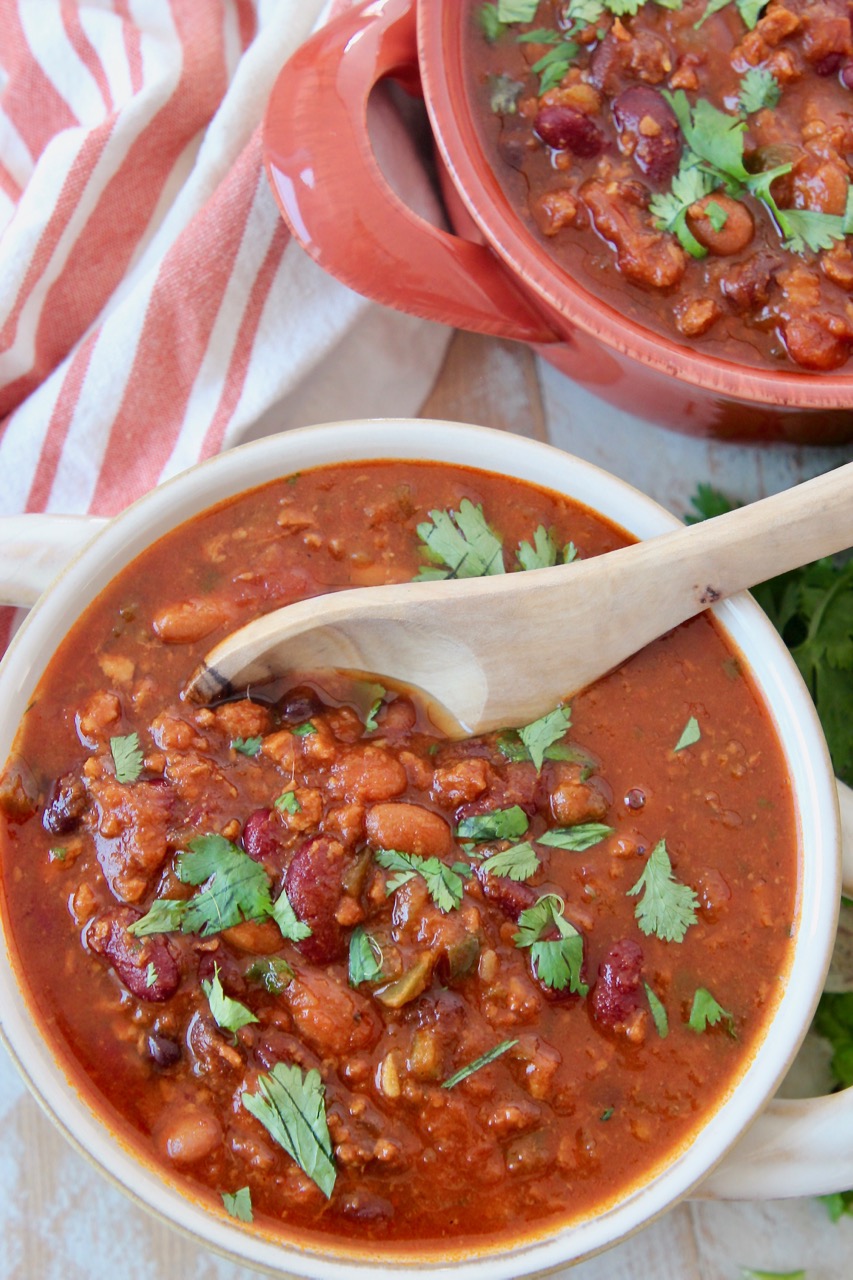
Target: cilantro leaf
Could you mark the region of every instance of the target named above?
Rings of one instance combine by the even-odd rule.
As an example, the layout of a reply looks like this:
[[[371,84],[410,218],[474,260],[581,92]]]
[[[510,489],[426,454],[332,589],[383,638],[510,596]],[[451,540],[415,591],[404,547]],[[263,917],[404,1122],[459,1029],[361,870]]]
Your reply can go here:
[[[547,749],[563,737],[571,725],[570,708],[561,706],[535,721],[519,729],[518,734],[537,770],[541,769]]]
[[[287,813],[292,815],[301,812],[301,805],[293,790],[287,790],[277,797],[274,803],[274,808],[280,812]]]
[[[356,987],[365,982],[372,983],[379,981],[382,977],[382,952],[377,942],[362,926],[358,926],[351,935],[349,950],[349,982],[351,986]]]
[[[366,732],[374,732],[378,727],[377,716],[383,704],[385,690],[383,689],[373,701],[369,709],[365,718],[364,727]]]
[[[767,4],[768,0],[736,0],[736,6],[741,17],[748,29],[752,30],[757,24],[762,12]]]
[[[529,822],[526,812],[518,805],[514,805],[509,808],[493,810],[484,814],[474,815],[464,819],[457,826],[457,837],[476,841],[486,841],[494,839],[508,839],[523,835],[527,830]]]
[[[158,978],[157,970],[153,962],[149,962],[146,971],[145,981],[147,989],[154,986]]]
[[[284,938],[296,942],[303,940],[312,935],[312,928],[297,917],[284,889],[282,889],[271,909],[271,913]]]
[[[569,990],[583,996],[587,994],[588,986],[581,981],[580,973],[583,962],[583,939],[573,925],[565,918],[563,901],[554,893],[539,898],[533,906],[521,912],[518,922],[519,930],[514,936],[515,945],[520,948],[530,948],[533,973],[544,985],[555,990],[563,990],[568,986]],[[544,935],[555,930],[559,936],[554,939],[543,938]]]
[[[701,731],[696,717],[691,716],[688,720],[674,748],[674,752],[679,752],[694,744],[700,740],[701,736]]]
[[[549,49],[543,56],[533,63],[531,71],[540,76],[539,92],[540,96],[562,81],[578,52],[579,46],[574,42],[565,40]]]
[[[693,512],[686,515],[685,522],[691,524],[734,510],[738,504],[734,503],[725,495],[708,484],[700,483],[690,500]]]
[[[433,566],[423,566],[414,580],[429,580],[485,576],[505,573],[501,541],[484,519],[482,506],[473,504],[466,498],[462,498],[458,512],[434,510],[429,513],[430,521],[419,524],[416,529]]]
[[[539,859],[531,843],[525,841],[488,857],[483,864],[485,870],[491,874],[504,877],[519,882],[526,880],[536,872],[540,865]]]
[[[576,27],[583,27],[593,25],[599,22],[605,11],[605,4],[600,0],[570,0],[565,12],[565,17],[571,20],[572,25]]]
[[[262,737],[258,736],[245,739],[239,737],[232,740],[230,744],[231,748],[239,753],[249,757],[254,757],[259,753],[262,742]]]
[[[478,10],[478,18],[479,24],[487,40],[491,43],[495,42],[504,33],[505,25],[499,17],[497,4],[492,3],[483,3]]]
[[[648,205],[657,228],[674,233],[686,251],[698,259],[707,255],[707,250],[693,235],[687,223],[687,213],[690,207],[714,189],[714,179],[700,164],[699,158],[690,150],[686,150],[681,157],[678,170],[672,180],[670,192],[653,194]]]
[[[539,0],[497,0],[497,11],[500,21],[506,24],[532,22],[535,16]]]
[[[669,1029],[668,1022],[668,1017],[664,1005],[649,984],[644,982],[644,986],[653,1020],[657,1031],[661,1038],[666,1038]]]
[[[627,892],[630,897],[643,892],[643,897],[634,909],[641,931],[647,935],[653,934],[664,941],[682,941],[688,928],[696,922],[698,899],[693,889],[675,879],[664,839],[654,848],[638,881]]]
[[[436,906],[445,914],[461,904],[464,888],[464,880],[472,874],[467,864],[459,862],[450,867],[435,856],[427,858],[394,850],[380,849],[375,852],[375,859],[380,866],[395,873],[387,885],[387,894],[391,894],[417,875],[423,879]]]
[[[506,73],[490,76],[488,81],[489,87],[489,101],[490,109],[494,114],[507,115],[516,114],[518,107],[518,100],[524,88],[524,84],[514,79]],[[421,570],[422,575],[427,571]]]
[[[733,1015],[722,1007],[708,990],[700,987],[695,993],[688,1021],[688,1026],[697,1033],[701,1034],[710,1026],[715,1026],[722,1020],[726,1022],[729,1034],[735,1037],[734,1020]]]
[[[694,23],[694,30],[700,29],[704,23],[710,16],[724,8],[732,1],[730,0],[708,0],[705,10],[697,22]]]
[[[246,972],[246,977],[251,981],[260,983],[270,994],[278,995],[282,994],[294,976],[293,970],[285,960],[277,956],[259,957],[254,961]]]
[[[570,827],[554,828],[537,837],[537,843],[575,852],[582,852],[603,840],[614,833],[614,828],[603,824],[595,823],[584,823]]]
[[[740,1276],[740,1280],[805,1280],[807,1272],[802,1269],[793,1271],[783,1272],[761,1270],[757,1270],[750,1268],[741,1268]]]
[[[749,68],[741,80],[738,101],[740,109],[747,114],[752,114],[764,108],[776,106],[781,94],[780,86],[772,72],[766,67],[758,66]]]
[[[221,1193],[224,1207],[229,1214],[239,1220],[249,1223],[253,1222],[253,1215],[250,1189],[247,1185],[232,1193],[225,1192]]]
[[[258,1076],[258,1093],[242,1092],[242,1105],[264,1125],[273,1138],[314,1182],[328,1199],[331,1195],[336,1179],[336,1168],[325,1113],[325,1089],[318,1071],[312,1068],[304,1075],[297,1066],[278,1061],[269,1074]]]
[[[181,928],[187,905],[187,901],[165,898],[153,900],[148,912],[128,927],[128,932],[134,936],[141,937],[161,933],[175,932]]]
[[[212,980],[202,980],[202,987],[209,1003],[211,1014],[219,1028],[235,1033],[247,1024],[259,1022],[257,1017],[243,1004],[227,995],[221,985],[219,965],[214,965],[214,976]]]
[[[453,1088],[459,1083],[477,1071],[493,1062],[518,1043],[518,1039],[507,1039],[457,1071],[442,1083],[442,1088],[447,1089]]]
[[[317,733],[316,727],[309,721],[308,721],[293,727],[292,732],[295,736],[304,737]]]
[[[185,903],[181,926],[183,932],[194,932],[207,936],[248,920],[260,919],[272,913],[268,876],[262,867],[235,845],[220,835],[208,835],[189,841],[189,852],[180,852],[175,861],[175,870],[182,883],[205,887]]]
[[[110,748],[115,768],[116,780],[121,783],[129,783],[137,780],[142,770],[143,764],[143,755],[140,747],[138,733],[134,731],[130,735],[110,737]]]
[[[785,248],[795,253],[802,254],[807,248],[814,252],[831,248],[836,241],[844,240],[849,231],[844,217],[806,209],[781,209],[773,204],[773,212],[780,229],[785,237]]]
[[[577,556],[577,549],[571,541],[560,551],[550,531],[540,524],[535,531],[532,544],[526,541],[520,543],[517,552],[517,559],[522,571],[553,566],[558,563],[571,563]]]
[[[838,1083],[846,1087],[853,1084],[853,992],[824,992],[821,996],[815,1018],[814,1025],[816,1031],[828,1040],[832,1048],[831,1070]]]

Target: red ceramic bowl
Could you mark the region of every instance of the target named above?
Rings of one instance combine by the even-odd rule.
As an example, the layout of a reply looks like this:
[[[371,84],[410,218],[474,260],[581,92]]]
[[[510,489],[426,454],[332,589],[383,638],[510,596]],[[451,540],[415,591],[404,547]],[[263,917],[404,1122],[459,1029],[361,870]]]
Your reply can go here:
[[[271,96],[265,122],[265,157],[271,184],[292,232],[322,267],[359,293],[401,310],[457,327],[528,342],[567,375],[611,403],[663,425],[694,435],[828,445],[853,440],[853,375],[753,369],[705,354],[643,328],[594,296],[556,266],[509,205],[482,151],[465,94],[460,0],[371,0],[350,7],[306,44],[283,69]],[[457,236],[438,230],[411,211],[390,188],[374,156],[367,130],[367,101],[373,86],[388,76],[424,94],[441,161],[446,202]]]

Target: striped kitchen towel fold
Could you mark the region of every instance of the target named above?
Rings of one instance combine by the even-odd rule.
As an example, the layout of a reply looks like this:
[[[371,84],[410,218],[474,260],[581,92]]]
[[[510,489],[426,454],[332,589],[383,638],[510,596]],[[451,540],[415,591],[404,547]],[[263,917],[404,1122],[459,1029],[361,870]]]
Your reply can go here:
[[[289,237],[263,172],[261,126],[267,97],[283,62],[331,10],[320,0],[0,0],[0,515],[31,511],[115,513],[153,485],[207,455],[267,431],[336,418],[415,413],[435,377],[448,331],[368,303],[324,274]],[[408,136],[392,110],[379,104],[376,128],[384,130],[415,208],[436,220],[437,205]]]

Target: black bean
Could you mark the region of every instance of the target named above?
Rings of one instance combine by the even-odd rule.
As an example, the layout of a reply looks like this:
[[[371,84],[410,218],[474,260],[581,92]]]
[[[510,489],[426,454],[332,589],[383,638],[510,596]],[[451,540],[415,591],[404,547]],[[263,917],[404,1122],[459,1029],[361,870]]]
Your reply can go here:
[[[45,829],[55,835],[65,835],[75,830],[79,825],[87,804],[87,795],[82,781],[73,774],[67,774],[55,780],[49,791],[42,819]]]
[[[308,686],[295,686],[285,692],[279,702],[279,711],[282,721],[286,724],[300,724],[323,711],[325,706],[315,691]]]
[[[148,1038],[147,1046],[150,1057],[160,1067],[167,1068],[175,1065],[181,1059],[181,1050],[179,1044],[172,1039],[152,1032]]]

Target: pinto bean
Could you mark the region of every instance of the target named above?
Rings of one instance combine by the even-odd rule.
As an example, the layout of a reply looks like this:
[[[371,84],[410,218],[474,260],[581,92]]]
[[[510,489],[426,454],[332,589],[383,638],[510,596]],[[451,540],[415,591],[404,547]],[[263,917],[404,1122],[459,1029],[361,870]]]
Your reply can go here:
[[[184,1166],[196,1163],[209,1155],[221,1144],[223,1135],[221,1125],[211,1110],[203,1106],[182,1104],[166,1112],[158,1121],[154,1134],[155,1142],[165,1157],[176,1165]]]
[[[691,205],[687,212],[687,221],[690,231],[699,242],[715,256],[729,256],[739,253],[748,246],[754,236],[754,220],[751,212],[744,203],[720,192],[713,192]]]
[[[314,964],[325,964],[340,957],[345,947],[344,931],[335,915],[342,895],[342,878],[345,867],[345,851],[341,844],[325,837],[315,837],[303,843],[293,856],[285,878],[285,892],[298,918],[309,925],[312,931],[311,936],[296,944],[301,953]]]
[[[658,90],[646,85],[637,85],[624,90],[612,103],[613,117],[620,134],[620,145],[649,180],[660,186],[666,186],[677,171],[682,151],[682,138],[678,121],[672,109]]]
[[[568,150],[580,158],[594,158],[603,151],[605,143],[604,134],[589,116],[569,105],[554,105],[541,108],[534,119],[534,130],[546,145],[556,150]]]
[[[118,907],[107,910],[92,922],[86,933],[86,942],[90,950],[105,957],[119,978],[137,999],[147,1002],[164,1002],[174,995],[180,983],[180,968],[166,938],[161,935],[154,935],[138,938],[129,932],[129,927],[143,914],[133,908]]]
[[[441,856],[451,851],[452,837],[449,825],[440,815],[420,805],[388,802],[377,804],[368,810],[366,817],[366,829],[368,838],[375,846],[393,849],[422,856]]]
[[[228,619],[228,607],[221,601],[214,599],[193,598],[186,601],[178,602],[159,611],[153,620],[153,630],[160,640],[169,644],[187,644],[201,639],[209,634]]]

